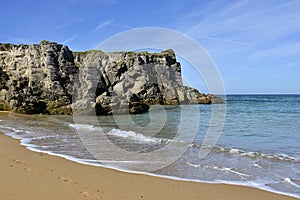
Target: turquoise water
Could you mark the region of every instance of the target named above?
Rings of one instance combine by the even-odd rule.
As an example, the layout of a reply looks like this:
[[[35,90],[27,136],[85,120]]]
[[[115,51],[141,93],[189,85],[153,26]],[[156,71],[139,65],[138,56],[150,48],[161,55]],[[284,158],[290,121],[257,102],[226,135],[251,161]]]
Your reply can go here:
[[[216,132],[211,135],[218,139],[216,144],[205,158],[199,158],[199,150],[204,147],[203,142],[209,127],[215,126],[211,121],[213,106],[218,110],[218,105],[195,105],[153,107],[150,114],[123,116],[103,116],[99,117],[67,116],[25,116],[11,114],[5,118],[0,116],[0,131],[17,138],[21,139],[23,144],[36,151],[41,151],[56,155],[62,156],[75,161],[95,165],[111,167],[123,170],[142,172],[188,180],[210,182],[217,182],[246,185],[293,196],[300,198],[300,95],[227,95],[225,123],[220,138]]]
[[[248,151],[255,151],[259,150],[266,153],[285,153],[291,156],[300,156],[300,97],[297,95],[288,95],[290,96],[282,95],[252,95],[250,96],[229,96],[227,102],[227,112],[226,121],[221,140],[220,139],[219,144],[229,147],[234,146],[238,148],[244,148]]]

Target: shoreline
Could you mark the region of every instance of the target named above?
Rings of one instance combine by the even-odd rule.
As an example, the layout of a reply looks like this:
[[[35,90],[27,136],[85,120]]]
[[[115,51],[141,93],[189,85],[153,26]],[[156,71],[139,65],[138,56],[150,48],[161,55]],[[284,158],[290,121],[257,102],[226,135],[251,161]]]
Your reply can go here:
[[[4,199],[62,199],[80,199],[84,198],[89,199],[220,199],[224,200],[245,199],[270,199],[279,200],[298,199],[293,197],[282,195],[259,189],[245,186],[217,183],[205,183],[171,179],[167,178],[136,173],[123,172],[103,167],[87,165],[68,160],[62,157],[54,156],[44,153],[34,152],[21,145],[19,140],[0,133],[0,168],[1,172],[0,179],[0,187],[3,192]]]
[[[134,171],[126,170],[119,168],[112,167],[99,164],[93,164],[77,158],[71,157],[73,156],[68,156],[47,151],[43,151],[29,145],[25,142],[21,141],[24,139],[7,134],[3,134],[9,137],[20,141],[20,145],[31,151],[36,153],[40,153],[52,156],[59,157],[66,160],[84,165],[96,167],[99,167],[110,170],[114,170],[118,172],[125,173],[133,174],[142,175],[161,178],[168,179],[176,181],[190,182],[195,183],[206,184],[210,184],[217,185],[222,184],[236,186],[240,186],[257,189],[260,190],[273,193],[275,194],[282,195],[295,198],[300,199],[296,196],[291,195],[287,193],[275,191],[267,188],[260,187],[256,184],[251,185],[236,181],[235,182],[225,181],[205,181],[194,179],[187,179],[174,176],[172,176],[157,174],[148,172]]]

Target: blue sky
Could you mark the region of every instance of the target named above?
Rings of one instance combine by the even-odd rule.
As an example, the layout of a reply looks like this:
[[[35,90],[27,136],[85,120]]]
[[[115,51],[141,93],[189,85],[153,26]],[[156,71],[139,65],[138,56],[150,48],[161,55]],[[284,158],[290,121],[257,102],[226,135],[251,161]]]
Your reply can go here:
[[[167,0],[163,1],[154,0],[148,1],[95,0],[54,0],[50,1],[36,0],[20,1],[1,0],[0,43],[38,43],[44,39],[65,44],[75,51],[91,49],[104,40],[113,35],[133,28],[146,27],[160,27],[173,29],[182,32],[197,41],[207,51],[218,67],[222,76],[227,93],[300,93],[300,0],[285,1],[281,0],[268,0],[256,1],[252,0],[230,1],[215,0],[209,1],[199,1],[185,0],[171,1]],[[184,75],[189,78],[189,73]]]

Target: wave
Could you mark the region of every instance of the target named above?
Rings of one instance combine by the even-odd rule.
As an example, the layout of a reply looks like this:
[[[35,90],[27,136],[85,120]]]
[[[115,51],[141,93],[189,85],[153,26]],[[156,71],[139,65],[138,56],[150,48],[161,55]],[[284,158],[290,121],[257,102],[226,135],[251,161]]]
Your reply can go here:
[[[74,128],[78,130],[78,129],[81,130],[79,129],[87,130],[91,130],[91,131],[99,129],[98,130],[101,128],[98,128],[93,125],[84,124],[80,124],[66,123],[66,124],[72,128]]]
[[[33,137],[32,140],[40,140],[53,138],[57,138],[59,136],[57,135],[49,135],[47,136],[41,136]]]
[[[145,136],[142,134],[136,133],[132,131],[126,131],[118,129],[113,129],[107,133],[105,134],[109,135],[114,136],[131,139],[132,140],[144,142],[149,143],[165,143],[170,141],[170,140],[163,138],[158,138],[149,136]]]
[[[236,174],[240,176],[242,176],[249,177],[250,175],[240,172],[237,171],[231,168],[226,167],[214,166],[201,165],[193,164],[189,162],[185,162],[186,165],[196,168],[209,168],[221,171],[227,171],[231,173]]]
[[[113,129],[105,133],[108,136],[114,136],[122,138],[125,138],[136,141],[148,143],[166,143],[171,141],[171,140],[164,138],[159,138],[150,136],[146,136],[142,134],[134,132],[135,131],[128,131],[117,129]],[[94,126],[95,125],[81,124],[68,124],[69,126],[78,130],[82,130],[95,131],[99,131],[103,132],[102,128]]]
[[[20,135],[23,133],[27,134],[31,134],[31,132],[27,130],[19,129],[8,126],[6,126],[0,125],[0,131],[4,133],[13,137],[14,138],[19,139],[21,139],[17,136]]]
[[[212,148],[212,151],[216,153],[223,153],[232,156],[238,156],[251,158],[256,159],[260,159],[262,158],[267,159],[273,161],[283,161],[287,162],[300,163],[300,158],[298,157],[291,156],[286,154],[268,154],[259,152],[251,151],[247,152],[247,151],[235,148],[227,148],[219,147],[215,146],[217,147],[209,147],[207,148]],[[189,147],[198,148],[203,148],[201,145],[192,143],[194,144],[190,144]]]
[[[286,154],[267,154],[259,152],[253,152],[255,151],[248,152],[238,149],[233,149],[235,148],[229,149],[225,149],[219,148],[220,149],[224,152],[232,155],[236,155],[244,157],[255,158],[263,158],[274,161],[283,161],[296,163],[300,163],[300,158],[295,158],[297,157],[290,156]]]
[[[204,147],[198,144],[192,143],[187,145],[190,147],[195,148],[212,148],[212,151],[216,153],[224,153],[231,156],[238,156],[251,158],[256,159],[267,159],[273,161],[283,161],[287,162],[300,163],[300,158],[291,156],[286,154],[268,154],[259,152],[251,151],[247,152],[247,151],[235,148],[211,147],[212,146]],[[151,136],[146,136],[142,134],[134,132],[135,131],[128,131],[117,129],[113,129],[105,133],[108,136],[114,136],[147,143],[167,143],[172,141],[174,141],[169,139],[163,138],[159,138]],[[93,125],[83,124],[69,124],[70,127],[75,128],[80,130],[81,129],[85,130],[94,131],[101,129],[102,132],[102,128],[94,126]],[[181,143],[187,141],[177,141],[177,142]],[[258,164],[256,167],[260,167]]]
[[[286,154],[267,154],[259,152],[247,152],[243,150],[237,149],[231,148],[233,149],[226,149],[218,148],[224,151],[223,152],[227,153],[231,155],[236,155],[244,157],[255,158],[262,158],[274,161],[283,161],[296,163],[300,163],[300,158],[295,158],[297,157],[290,156]]]
[[[238,156],[251,158],[256,159],[267,159],[271,161],[280,161],[296,163],[300,163],[300,158],[292,156],[285,154],[268,154],[259,152],[251,151],[247,152],[247,151],[235,148],[211,147],[206,148],[212,148],[212,152],[219,153],[223,153],[232,156]],[[113,136],[122,138],[126,138],[131,140],[136,141],[147,143],[167,143],[173,141],[169,139],[163,138],[159,138],[151,136],[146,136],[142,134],[132,131],[128,131],[117,129],[113,129],[105,133],[108,136]],[[103,132],[102,128],[87,124],[76,124],[64,122],[69,126],[77,130],[99,131]],[[26,130],[19,129],[7,126],[0,125],[0,128],[3,132],[11,134],[13,133],[13,138],[20,133],[30,133],[30,131]],[[205,148],[198,144],[193,143],[188,145],[189,147],[196,148]],[[45,139],[50,138],[56,136],[40,136],[42,137],[31,138],[31,140],[41,139]],[[180,143],[185,141],[176,141]],[[258,164],[256,167],[260,167]],[[19,139],[21,138],[16,138]]]
[[[299,182],[299,180],[293,180],[289,178],[285,178],[284,181],[285,182],[297,188],[300,188],[300,184],[299,186],[296,182]]]
[[[253,151],[249,152],[239,149],[233,148],[227,149],[220,147],[215,147],[214,150],[214,152],[220,152],[225,153],[229,155],[235,156],[239,156],[253,158],[253,159],[262,158],[274,161],[283,161],[296,163],[300,163],[300,158],[295,157],[287,155],[288,154],[267,154]]]

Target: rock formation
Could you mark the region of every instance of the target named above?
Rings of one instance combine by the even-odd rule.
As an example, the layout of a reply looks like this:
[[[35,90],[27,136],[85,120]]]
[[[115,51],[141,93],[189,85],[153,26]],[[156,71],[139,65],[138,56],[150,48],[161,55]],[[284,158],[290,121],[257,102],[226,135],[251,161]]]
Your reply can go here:
[[[175,53],[171,50],[167,50],[160,53],[136,52],[125,52],[105,53],[99,50],[92,50],[84,52],[73,52],[69,50],[67,46],[42,40],[41,44],[25,45],[0,44],[0,110],[11,110],[15,112],[31,114],[43,113],[48,114],[71,114],[75,112],[79,114],[90,114],[95,113],[99,115],[103,115],[117,113],[140,113],[148,111],[149,105],[158,104],[199,104],[222,103],[221,99],[212,95],[207,95],[201,94],[195,89],[188,87],[182,85],[181,68],[180,63],[176,61]]]

